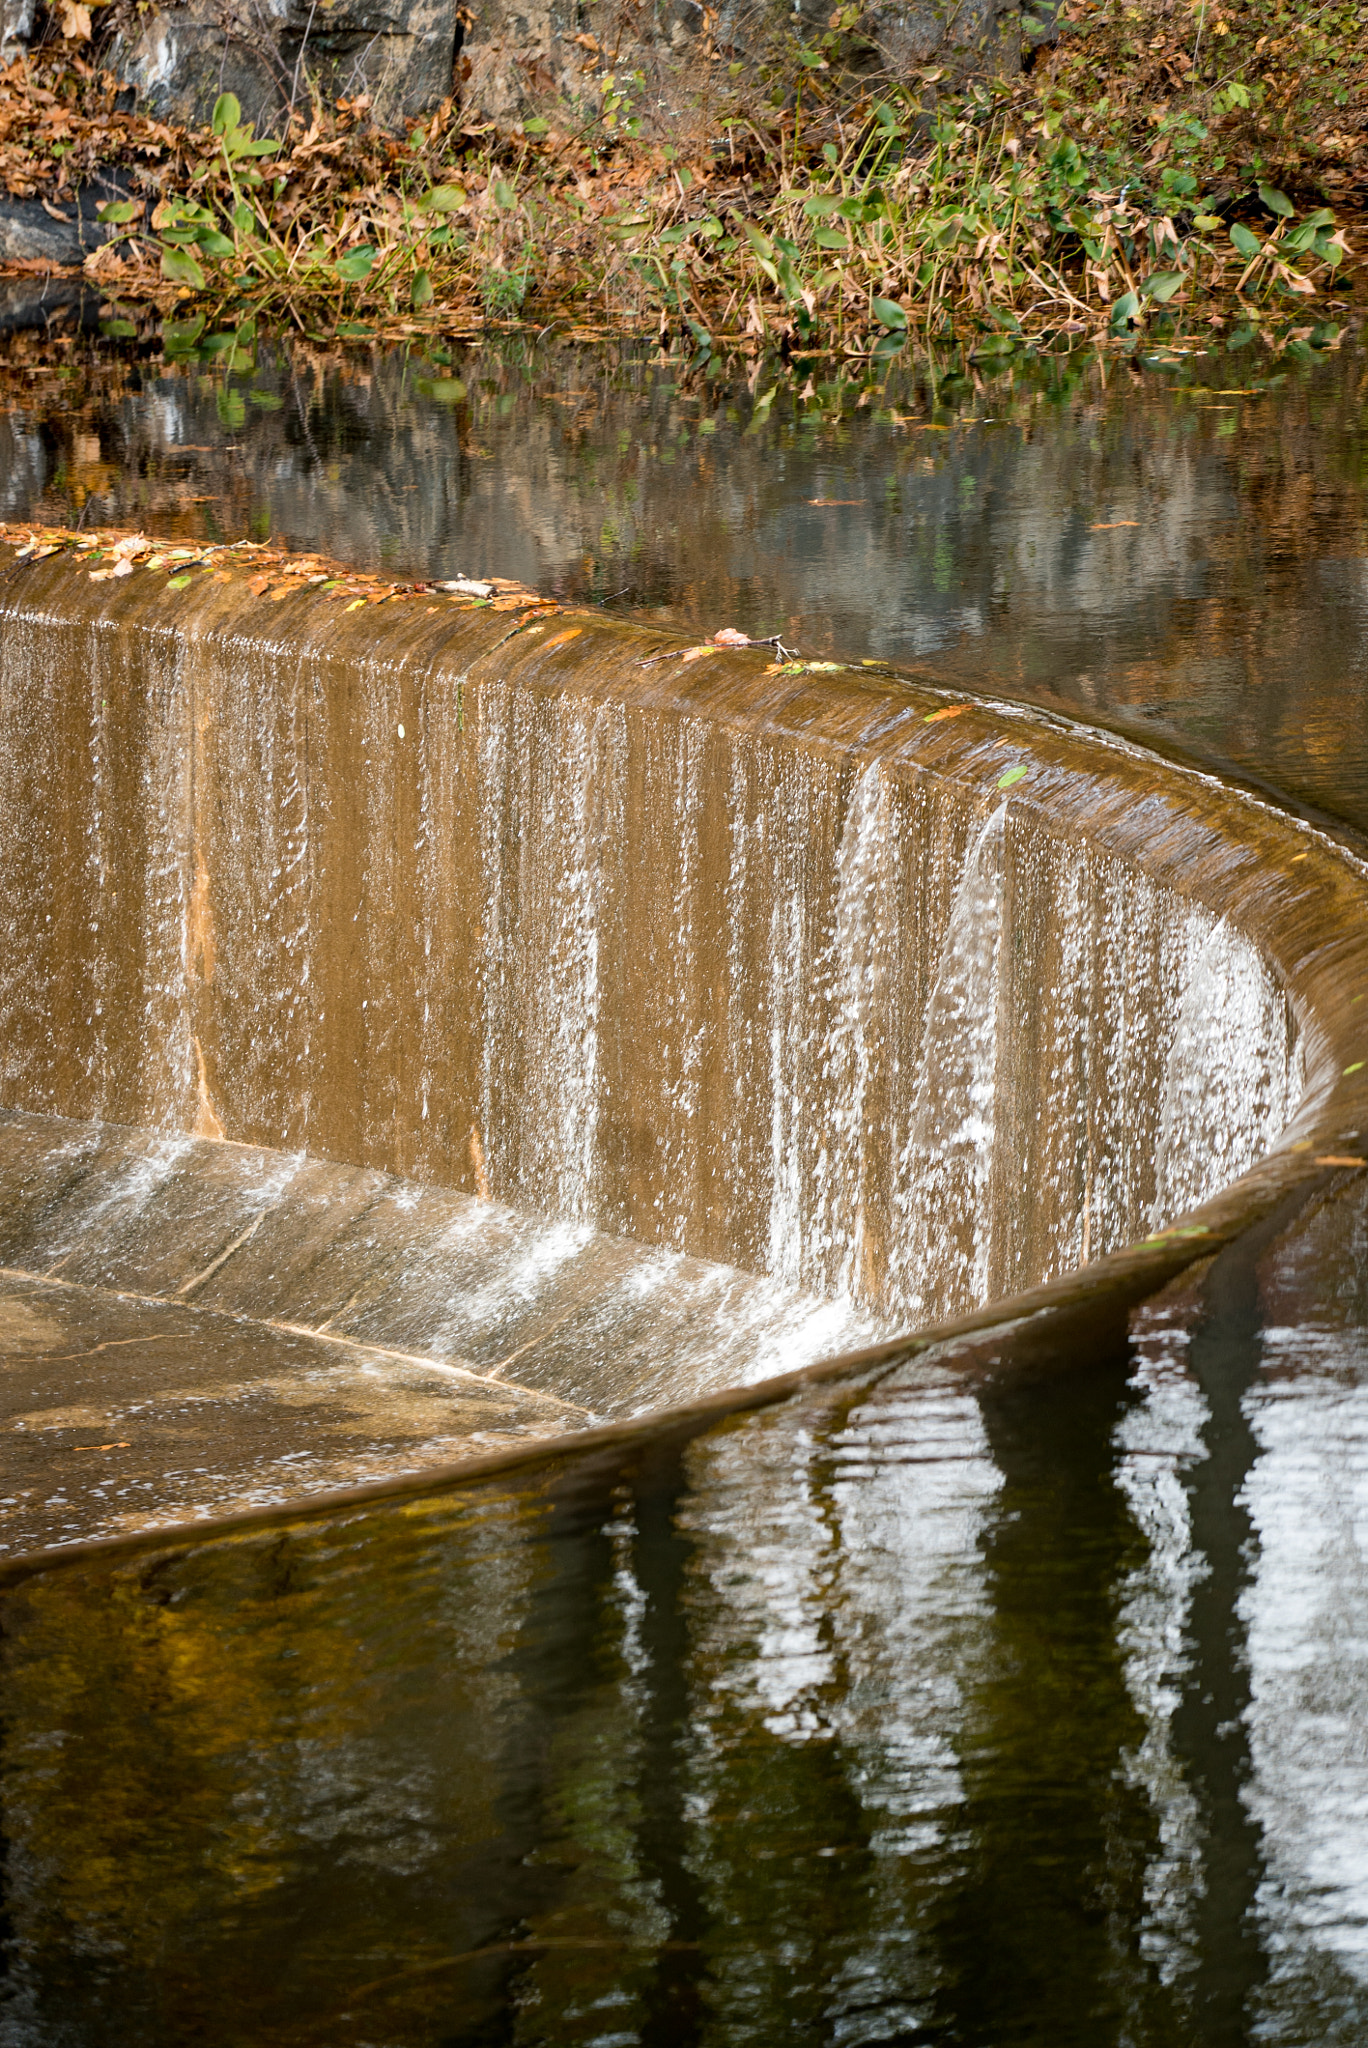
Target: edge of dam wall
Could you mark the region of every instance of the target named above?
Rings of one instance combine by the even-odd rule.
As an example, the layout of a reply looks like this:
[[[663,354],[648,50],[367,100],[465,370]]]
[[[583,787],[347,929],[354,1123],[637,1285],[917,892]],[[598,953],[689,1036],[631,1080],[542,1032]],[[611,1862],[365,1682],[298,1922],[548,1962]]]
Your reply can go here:
[[[454,763],[507,748],[514,700],[533,723],[573,710],[569,741],[612,749],[615,723],[631,713],[640,750],[658,749],[666,788],[690,760],[717,763],[687,792],[703,866],[725,837],[716,813],[717,773],[736,774],[740,754],[801,763],[802,782],[827,794],[810,819],[826,868],[899,855],[908,834],[849,829],[861,776],[908,806],[942,803],[955,821],[946,860],[912,882],[936,895],[942,949],[972,837],[999,816],[1030,850],[1013,871],[1012,887],[1078,849],[1242,934],[1269,968],[1295,1023],[1302,1093],[1276,1142],[1205,1200],[1034,1286],[1008,1291],[881,1346],[658,1415],[583,1432],[574,1448],[782,1397],[798,1384],[937,1346],[961,1349],[967,1369],[1020,1368],[1122,1321],[1130,1307],[1271,1210],[1350,1170],[1368,1120],[1368,877],[1353,852],[1259,800],[1107,737],[1031,712],[937,693],[881,668],[796,670],[750,648],[669,660],[670,638],[587,613],[496,612],[429,593],[346,609],[317,585],[265,599],[232,564],[177,593],[148,571],[91,587],[87,571],[62,555],[0,572],[0,700],[10,815],[26,819],[23,847],[37,891],[77,817],[83,820],[53,958],[84,959],[93,976],[62,994],[86,1044],[52,1042],[52,979],[12,960],[5,1000],[11,1048],[2,1092],[10,1106],[141,1120],[254,1143],[310,1144],[310,1131],[251,1119],[233,1099],[231,1021],[215,1008],[233,976],[232,931],[271,917],[270,885],[290,859],[289,809],[317,798],[298,771],[331,745],[332,840],[340,866],[366,842],[366,806],[381,805],[386,845],[432,849],[440,809],[462,819],[464,850],[449,840],[428,873],[472,874],[500,859],[476,812],[456,801]],[[355,1003],[333,1050],[335,1101],[346,1098],[346,1075],[382,1077],[376,1117],[349,1141],[338,1117],[313,1141],[331,1155],[479,1189],[490,1141],[486,1095],[408,1122],[403,1104],[421,1103],[422,1033],[372,1025],[366,988],[396,970],[393,955],[340,945],[331,985],[352,984]],[[87,1002],[110,960],[77,936],[128,845],[160,805],[178,850],[159,943],[182,961],[182,986],[114,980]],[[157,999],[176,1013],[157,1027],[181,1055],[169,1093],[109,1093],[121,1057],[106,1020],[122,1006],[142,1031]],[[238,861],[233,916],[215,904],[215,880],[235,845],[220,792],[275,778],[281,827]],[[441,1028],[473,1077],[488,1066],[472,1035],[470,984],[449,986]],[[311,1499],[301,1512],[316,1516],[355,1500],[434,1490],[441,1473]],[[460,1461],[451,1478],[565,1453],[565,1441]],[[472,958],[485,901],[452,886],[432,916],[467,920]],[[682,885],[667,861],[670,884],[648,910],[667,960]],[[609,1208],[612,1227],[639,1229],[660,1189],[637,1172],[644,1193]],[[368,883],[355,867],[332,921],[358,923]],[[685,1220],[678,1241],[710,1256],[737,1249]],[[378,929],[409,903],[397,869],[386,876]],[[603,816],[571,821],[589,851],[614,829]],[[666,821],[640,808],[627,839],[638,850]],[[296,993],[282,982],[250,992],[285,1012]],[[417,773],[396,770],[396,737],[422,751]],[[711,886],[722,891],[735,871],[735,832]],[[1030,1025],[1030,984],[1021,985],[1011,1007]],[[1040,1044],[1027,1030],[1015,1056],[1028,1067]],[[171,1541],[166,1528],[117,1545]],[[145,890],[139,930],[157,924]],[[1088,915],[1106,921],[1105,890]],[[504,819],[505,846],[524,836]]]

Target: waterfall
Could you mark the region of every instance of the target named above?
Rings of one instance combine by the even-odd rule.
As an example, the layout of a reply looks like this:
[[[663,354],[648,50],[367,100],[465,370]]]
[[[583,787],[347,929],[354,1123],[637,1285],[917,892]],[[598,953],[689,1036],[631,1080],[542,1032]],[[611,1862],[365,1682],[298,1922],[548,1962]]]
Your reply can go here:
[[[833,935],[833,1017],[825,1065],[831,1095],[830,1148],[819,1164],[818,1196],[824,1211],[823,1238],[829,1243],[841,1293],[856,1297],[866,1291],[869,1162],[866,1141],[883,950],[890,920],[887,902],[889,810],[885,782],[878,762],[870,763],[857,777],[836,861],[836,896]]]
[[[898,1304],[908,1315],[922,1320],[968,1310],[986,1297],[992,1220],[987,1197],[992,1168],[997,1087],[999,975],[1004,913],[1004,842],[1007,804],[994,810],[974,839],[955,898],[926,1012],[921,1058],[914,1083],[911,1131],[899,1160],[895,1201],[899,1225]]]
[[[972,765],[959,780],[928,765],[924,714],[891,690],[872,725],[826,727],[836,682],[790,719],[744,697],[673,696],[661,670],[568,677],[501,654],[463,670],[420,636],[363,660],[235,625],[197,636],[118,630],[101,616],[9,621],[0,651],[0,1039],[7,1104],[301,1152],[467,1191],[553,1224],[604,1232],[841,1303],[867,1326],[935,1320],[1032,1285],[1135,1237],[1242,1170],[1277,1131],[1299,1084],[1288,1009],[1252,943],[1053,812],[1034,785],[1005,801]],[[1082,759],[1056,770],[1063,795],[1097,771]]]
[[[1257,951],[1243,936],[1203,911],[1193,910],[1184,921],[1181,1001],[1163,1083],[1151,1228],[1159,1228],[1198,1204],[1249,1166],[1286,1125],[1302,1087],[1301,1060],[1285,998]]]

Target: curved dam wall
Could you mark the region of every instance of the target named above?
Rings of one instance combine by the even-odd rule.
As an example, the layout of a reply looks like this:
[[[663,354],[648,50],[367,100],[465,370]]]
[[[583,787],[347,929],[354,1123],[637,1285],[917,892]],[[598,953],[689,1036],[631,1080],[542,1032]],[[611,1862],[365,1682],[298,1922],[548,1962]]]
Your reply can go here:
[[[1034,1286],[1173,1221],[1249,1168],[1286,1124],[1319,1056],[1322,1103],[1336,1056],[1266,935],[1250,936],[1271,907],[1254,843],[1292,831],[1249,810],[1238,833],[1211,785],[999,707],[961,705],[882,672],[772,664],[759,652],[662,650],[661,638],[590,617],[465,608],[429,593],[346,609],[320,587],[262,593],[230,564],[179,594],[155,571],[101,584],[63,556],[13,569],[0,587],[0,1101],[10,1108],[141,1125],[298,1151],[452,1187],[852,1299],[893,1324],[926,1324]]]

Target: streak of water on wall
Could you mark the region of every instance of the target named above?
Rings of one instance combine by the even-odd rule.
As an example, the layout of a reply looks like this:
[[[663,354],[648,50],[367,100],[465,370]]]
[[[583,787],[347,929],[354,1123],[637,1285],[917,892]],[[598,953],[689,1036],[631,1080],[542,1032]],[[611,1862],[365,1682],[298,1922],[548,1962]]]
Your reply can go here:
[[[1253,945],[1231,927],[1009,797],[984,804],[909,772],[897,729],[862,759],[770,738],[762,720],[706,725],[625,688],[610,698],[499,679],[435,680],[405,660],[378,660],[342,689],[318,657],[222,637],[173,660],[155,636],[137,656],[98,622],[42,620],[6,631],[0,802],[6,1099],[15,1106],[246,1139],[463,1186],[535,1212],[765,1273],[805,1293],[844,1298],[885,1322],[926,1322],[1050,1277],[1170,1219],[1250,1164],[1286,1120],[1300,1084],[1289,1008]]]

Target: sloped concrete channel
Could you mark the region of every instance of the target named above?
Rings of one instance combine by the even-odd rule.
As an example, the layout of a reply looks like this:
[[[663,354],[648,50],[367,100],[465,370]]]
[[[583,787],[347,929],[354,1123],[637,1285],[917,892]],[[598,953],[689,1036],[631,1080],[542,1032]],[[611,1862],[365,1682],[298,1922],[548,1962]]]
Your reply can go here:
[[[11,1574],[69,1555],[408,1489],[530,1456],[573,1429],[601,1438],[673,1412],[774,1400],[801,1380],[932,1347],[976,1372],[1043,1358],[1127,1309],[1298,1191],[1357,1167],[1368,1122],[1368,888],[1353,852],[1244,795],[1108,739],[1006,706],[944,697],[879,668],[806,671],[754,649],[697,652],[591,615],[465,606],[431,593],[346,608],[320,585],[263,594],[233,565],[176,592],[157,569],[96,583],[65,555],[21,563],[10,546],[0,572],[0,1522]]]

